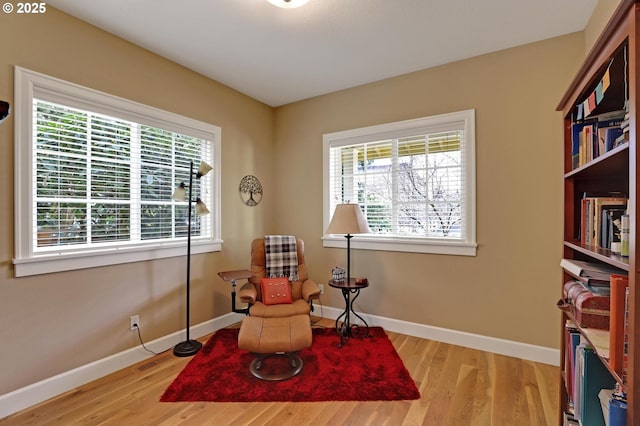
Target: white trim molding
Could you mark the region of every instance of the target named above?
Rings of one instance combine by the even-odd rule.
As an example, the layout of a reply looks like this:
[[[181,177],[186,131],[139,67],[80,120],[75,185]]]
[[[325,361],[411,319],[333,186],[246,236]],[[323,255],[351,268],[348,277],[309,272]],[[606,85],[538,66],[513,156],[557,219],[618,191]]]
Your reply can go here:
[[[416,323],[378,316],[359,313],[367,322],[371,326],[378,326],[390,331],[407,335],[454,345],[466,347],[483,351],[541,363],[556,366],[560,366],[560,351],[557,349],[487,336]],[[335,320],[344,310],[328,307],[323,307],[323,317]]]

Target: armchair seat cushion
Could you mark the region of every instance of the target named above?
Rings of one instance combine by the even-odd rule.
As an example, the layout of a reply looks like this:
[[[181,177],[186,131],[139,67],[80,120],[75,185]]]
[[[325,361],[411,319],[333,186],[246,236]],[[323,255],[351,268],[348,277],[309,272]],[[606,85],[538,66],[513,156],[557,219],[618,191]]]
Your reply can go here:
[[[260,301],[256,301],[250,308],[250,316],[269,318],[276,318],[289,317],[297,315],[310,315],[310,305],[303,299],[298,299],[289,304],[266,305]]]

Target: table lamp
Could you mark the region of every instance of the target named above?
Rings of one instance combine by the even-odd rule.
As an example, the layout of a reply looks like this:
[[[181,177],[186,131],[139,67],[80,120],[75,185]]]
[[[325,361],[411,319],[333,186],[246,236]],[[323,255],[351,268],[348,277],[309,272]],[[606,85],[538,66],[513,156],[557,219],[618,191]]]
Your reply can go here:
[[[338,204],[335,209],[332,219],[326,231],[327,234],[344,234],[347,241],[347,285],[350,281],[350,242],[354,234],[370,233],[368,224],[364,215],[358,204],[352,204],[347,202],[346,204]]]

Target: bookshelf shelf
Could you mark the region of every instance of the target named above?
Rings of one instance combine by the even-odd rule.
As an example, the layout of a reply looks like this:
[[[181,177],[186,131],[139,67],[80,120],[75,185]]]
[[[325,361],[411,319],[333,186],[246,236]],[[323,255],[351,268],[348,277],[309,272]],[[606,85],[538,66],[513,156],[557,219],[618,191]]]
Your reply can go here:
[[[569,86],[558,106],[563,115],[564,141],[564,221],[563,258],[610,265],[628,276],[628,295],[621,311],[610,318],[610,325],[625,323],[610,330],[624,330],[624,334],[577,326],[573,327],[593,349],[606,372],[627,392],[627,425],[640,425],[640,275],[637,255],[640,251],[638,220],[640,204],[640,155],[636,134],[640,89],[640,0],[621,0],[613,15]],[[565,412],[571,411],[570,378],[576,371],[567,369],[574,359],[566,332],[568,323],[576,324],[572,311],[563,310],[560,327],[562,331],[560,389],[559,424],[564,425]],[[611,367],[610,355],[623,350],[623,344],[609,345],[623,334],[629,344],[625,345],[625,372]],[[628,256],[620,256],[615,244],[619,241],[621,216],[629,220],[628,239]],[[605,197],[622,199],[622,207],[608,206],[605,211]],[[577,278],[565,270],[562,275],[561,292],[566,282]]]
[[[618,170],[628,168],[629,154],[629,143],[626,142],[599,156],[582,166],[572,170],[565,174],[565,178],[584,179],[589,179],[593,177],[600,177],[611,174],[612,170]]]
[[[610,368],[609,363],[609,356],[610,352],[609,347],[609,332],[606,330],[602,330],[598,329],[581,327],[577,325],[573,315],[567,313],[567,317],[573,322],[573,327],[577,328],[595,350],[596,353],[606,367],[617,382],[621,383],[622,379],[617,372]],[[567,376],[563,373],[563,380]]]
[[[608,264],[628,272],[629,270],[629,258],[616,254],[612,254],[610,249],[605,249],[595,246],[587,246],[582,244],[578,241],[565,241],[564,243],[566,247],[576,252],[584,254],[589,257]]]

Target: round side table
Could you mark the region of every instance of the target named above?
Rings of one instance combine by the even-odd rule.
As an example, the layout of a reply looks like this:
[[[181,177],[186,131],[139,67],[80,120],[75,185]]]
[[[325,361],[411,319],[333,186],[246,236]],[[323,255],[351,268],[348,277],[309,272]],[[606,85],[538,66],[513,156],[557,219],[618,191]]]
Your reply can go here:
[[[354,337],[353,328],[357,328],[359,325],[351,325],[351,314],[360,319],[366,328],[365,338],[369,336],[369,325],[361,316],[354,311],[353,304],[359,295],[361,289],[368,287],[368,282],[360,283],[356,283],[356,278],[350,278],[352,279],[339,281],[329,280],[328,282],[329,286],[341,290],[345,303],[345,308],[344,312],[340,314],[336,320],[335,327],[336,330],[340,336],[340,347],[342,347],[345,340],[348,340],[350,337]]]

